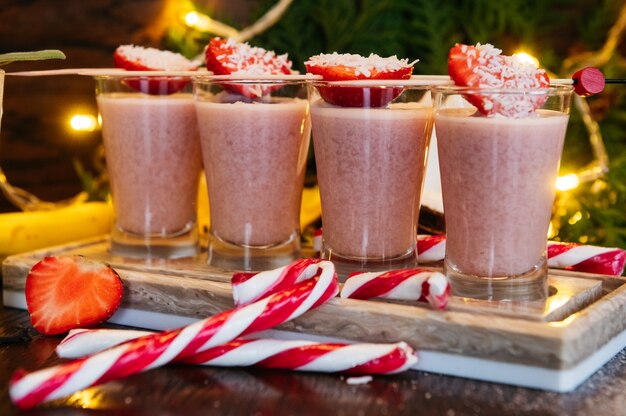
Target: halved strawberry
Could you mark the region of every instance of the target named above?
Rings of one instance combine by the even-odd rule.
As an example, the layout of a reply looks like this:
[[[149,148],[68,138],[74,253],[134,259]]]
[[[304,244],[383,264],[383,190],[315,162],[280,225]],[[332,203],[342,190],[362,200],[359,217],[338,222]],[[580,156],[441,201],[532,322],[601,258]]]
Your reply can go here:
[[[537,68],[532,64],[522,62],[514,56],[501,55],[502,51],[489,44],[473,46],[469,45],[457,44],[449,51],[448,64],[449,75],[457,86],[499,89],[539,89],[549,87],[550,83],[549,77],[544,69]],[[543,105],[547,98],[545,94],[529,94],[492,94],[486,95],[468,94],[467,99],[482,113],[487,115],[498,114],[509,117],[524,117]]]
[[[259,47],[253,47],[246,43],[241,43],[234,40],[215,37],[210,40],[205,52],[207,69],[217,75],[246,75],[253,76],[276,75],[290,75],[292,63],[288,59],[287,54],[279,55],[272,51],[268,51]],[[228,88],[232,91],[249,98],[259,98],[272,92],[277,87],[249,86],[238,84],[229,84]]]
[[[383,58],[375,54],[365,57],[353,54],[322,54],[311,57],[305,64],[308,72],[322,77],[324,81],[378,80],[395,80],[410,79],[414,65],[405,59],[401,60],[395,56]],[[351,87],[343,86],[317,86],[319,93],[326,102],[345,107],[384,107],[402,92],[402,88]]]
[[[197,65],[178,53],[151,48],[145,48],[140,46],[130,45],[122,45],[116,49],[113,56],[114,62],[116,67],[132,71],[154,71],[158,70],[177,71],[192,71],[197,69]],[[130,87],[136,90],[153,95],[168,95],[181,91],[190,81],[188,77],[132,77],[124,78],[124,82]]]
[[[51,256],[45,258],[33,266],[26,279],[26,287],[25,291],[27,307],[30,314],[32,324],[39,332],[49,335],[63,333],[75,328],[92,326],[107,320],[117,309],[122,299],[123,289],[122,283],[117,273],[108,265],[87,259],[81,256],[71,256],[55,257]]]

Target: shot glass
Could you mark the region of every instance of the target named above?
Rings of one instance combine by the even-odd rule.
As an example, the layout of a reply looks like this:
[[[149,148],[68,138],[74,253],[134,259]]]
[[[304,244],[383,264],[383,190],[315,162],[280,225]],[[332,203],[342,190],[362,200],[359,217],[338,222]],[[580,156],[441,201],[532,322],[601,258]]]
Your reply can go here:
[[[413,85],[408,81],[348,81],[344,82],[313,82],[311,88],[311,110],[314,147],[322,208],[322,258],[333,260],[340,275],[345,276],[351,272],[365,270],[370,271],[415,266],[417,259],[416,244],[417,224],[421,193],[432,126],[432,111],[428,86]]]
[[[547,294],[547,270],[546,255],[547,235],[555,193],[555,187],[567,124],[572,88],[567,85],[542,89],[508,90],[450,87],[434,88],[435,120],[447,237],[444,267],[455,295],[476,298],[496,300],[529,300],[545,298]],[[483,115],[471,102],[492,112],[489,116]]]
[[[102,129],[112,197],[115,213],[115,225],[111,235],[111,254],[137,258],[174,258],[192,256],[198,252],[198,237],[196,223],[196,211],[197,193],[202,163],[194,103],[191,92],[192,84],[190,78],[147,76],[96,76],[96,91],[98,108],[102,119]]]
[[[299,216],[310,135],[310,121],[305,80],[273,79],[196,79],[194,92],[210,206],[210,225],[208,247],[208,263],[222,268],[238,270],[265,270],[289,263],[300,255],[300,239]]]

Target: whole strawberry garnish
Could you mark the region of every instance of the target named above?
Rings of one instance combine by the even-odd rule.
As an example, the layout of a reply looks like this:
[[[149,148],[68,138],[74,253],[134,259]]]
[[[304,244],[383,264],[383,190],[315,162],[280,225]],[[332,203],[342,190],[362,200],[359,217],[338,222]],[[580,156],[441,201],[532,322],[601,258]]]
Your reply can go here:
[[[205,51],[206,65],[207,69],[217,75],[259,76],[276,75],[290,75],[292,64],[287,55],[278,55],[274,52],[258,47],[253,47],[246,43],[238,42],[232,39],[226,39],[215,37],[210,40]],[[277,88],[237,85],[231,83],[228,87],[234,92],[249,98],[259,98],[268,94]]]
[[[92,326],[100,323],[110,318],[117,309],[122,299],[123,289],[122,283],[117,273],[108,265],[87,259],[81,256],[72,256],[54,257],[45,258],[33,266],[26,279],[26,287],[25,291],[27,307],[30,314],[32,324],[39,332],[49,335],[63,333],[75,328]]]
[[[180,54],[168,51],[132,45],[121,45],[115,51],[113,56],[114,62],[116,67],[132,71],[193,71],[197,69],[197,65]],[[175,93],[181,91],[189,82],[189,78],[183,77],[127,77],[123,81],[132,88],[145,93],[153,95],[166,95]]]
[[[537,68],[532,64],[522,62],[514,56],[502,55],[500,50],[489,44],[473,46],[469,45],[457,44],[450,50],[448,61],[448,73],[457,86],[496,89],[521,89],[528,90],[546,88],[550,86],[550,80],[545,70]],[[482,113],[488,115],[498,114],[509,117],[524,117],[543,105],[546,99],[546,94],[504,94],[468,94],[467,99]]]
[[[382,80],[395,80],[410,79],[413,69],[413,64],[404,59],[400,60],[395,56],[384,58],[372,53],[367,57],[354,54],[334,54],[322,54],[311,57],[305,63],[308,73],[322,76],[324,81]],[[384,107],[402,92],[402,88],[351,87],[347,86],[318,86],[318,90],[325,101],[335,105],[346,107]]]

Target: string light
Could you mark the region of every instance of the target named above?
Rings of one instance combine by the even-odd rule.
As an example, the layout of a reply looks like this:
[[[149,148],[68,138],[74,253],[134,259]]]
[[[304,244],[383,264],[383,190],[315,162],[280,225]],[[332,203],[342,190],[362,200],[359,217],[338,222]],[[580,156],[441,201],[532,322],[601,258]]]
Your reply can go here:
[[[214,19],[205,14],[192,10],[183,15],[183,19],[186,25],[191,28],[202,32],[235,39],[241,42],[244,42],[265,31],[279,21],[294,0],[280,0],[253,24],[241,30],[235,28]]]
[[[221,22],[215,20],[204,14],[194,11],[190,11],[184,15],[184,20],[186,25],[201,32],[208,32],[225,37],[237,37],[238,33],[238,30]]]
[[[186,24],[190,27],[194,28],[198,28],[200,20],[200,18],[197,12],[193,11],[191,11],[186,14],[184,18]]]
[[[513,56],[517,58],[520,62],[527,64],[531,64],[535,66],[535,67],[539,67],[539,60],[535,57],[532,55],[528,53],[523,51],[520,51],[513,54]]]
[[[568,223],[571,225],[573,225],[580,221],[583,217],[582,213],[581,211],[577,211],[576,213],[569,218]]]
[[[99,126],[98,119],[94,116],[90,114],[75,114],[70,117],[69,123],[72,130],[79,132],[92,132],[96,130]]]
[[[578,176],[575,174],[569,174],[564,176],[558,177],[556,183],[556,189],[559,191],[566,191],[571,190],[577,187],[580,182]]]

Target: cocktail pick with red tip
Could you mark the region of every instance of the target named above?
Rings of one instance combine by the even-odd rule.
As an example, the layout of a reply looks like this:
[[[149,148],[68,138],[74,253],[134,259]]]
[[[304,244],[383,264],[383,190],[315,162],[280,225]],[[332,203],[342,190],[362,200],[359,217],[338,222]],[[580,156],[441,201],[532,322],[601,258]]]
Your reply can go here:
[[[585,97],[597,94],[603,91],[606,84],[626,84],[626,79],[605,79],[604,75],[598,68],[592,67],[586,67],[574,73],[572,77],[575,92],[580,96]]]
[[[604,90],[606,81],[602,72],[598,68],[592,67],[586,67],[574,73],[572,77],[575,92],[580,96],[585,97],[600,93]]]

